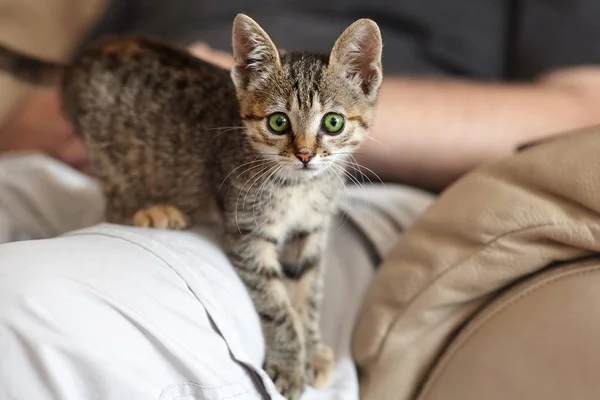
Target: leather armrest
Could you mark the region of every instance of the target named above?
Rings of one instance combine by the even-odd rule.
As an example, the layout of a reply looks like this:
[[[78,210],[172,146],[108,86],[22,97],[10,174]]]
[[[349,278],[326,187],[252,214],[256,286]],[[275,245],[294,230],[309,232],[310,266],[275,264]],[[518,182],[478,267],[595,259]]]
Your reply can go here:
[[[600,259],[591,259],[564,267],[558,267],[542,272],[511,288],[482,309],[460,332],[447,348],[426,381],[418,400],[459,400],[542,399],[546,400],[585,399],[597,398],[600,391],[600,381],[598,374],[600,367]]]

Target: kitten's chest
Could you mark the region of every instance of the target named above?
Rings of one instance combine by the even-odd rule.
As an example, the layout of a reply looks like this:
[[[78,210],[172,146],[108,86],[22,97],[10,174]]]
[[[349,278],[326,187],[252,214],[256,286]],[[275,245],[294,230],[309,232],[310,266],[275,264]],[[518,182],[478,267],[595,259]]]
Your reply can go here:
[[[271,231],[270,233],[278,237],[286,236],[292,232],[303,231],[311,231],[323,225],[331,214],[335,209],[335,205],[333,201],[334,196],[330,192],[331,190],[325,187],[294,187],[290,188],[281,188],[275,192],[273,198],[264,205],[262,216],[265,222],[264,227]]]

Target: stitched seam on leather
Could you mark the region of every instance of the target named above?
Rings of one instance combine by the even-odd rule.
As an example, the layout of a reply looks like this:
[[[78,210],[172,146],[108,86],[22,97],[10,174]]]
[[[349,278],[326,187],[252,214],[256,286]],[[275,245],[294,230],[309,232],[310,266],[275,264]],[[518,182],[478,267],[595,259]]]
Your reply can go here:
[[[597,265],[592,267],[588,267],[584,270],[574,270],[564,274],[546,280],[525,290],[520,294],[512,298],[505,303],[497,305],[497,308],[478,321],[474,321],[477,325],[468,332],[460,344],[452,348],[450,352],[445,356],[440,367],[436,369],[435,373],[424,391],[420,393],[418,398],[424,398],[428,395],[438,382],[440,377],[446,370],[460,350],[469,343],[474,336],[493,319],[509,307],[523,300],[535,292],[549,285],[565,279],[587,274],[600,270],[600,266]]]

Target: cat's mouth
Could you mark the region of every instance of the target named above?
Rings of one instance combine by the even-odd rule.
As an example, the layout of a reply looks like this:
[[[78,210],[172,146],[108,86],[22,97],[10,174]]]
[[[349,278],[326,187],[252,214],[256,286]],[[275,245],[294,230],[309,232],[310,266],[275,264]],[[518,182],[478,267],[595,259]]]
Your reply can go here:
[[[298,178],[305,178],[312,177],[320,173],[324,170],[324,165],[321,163],[305,163],[307,164],[299,163],[294,163],[296,162],[290,164],[288,168],[286,173],[292,176],[296,176]]]
[[[322,170],[324,166],[323,164],[317,163],[307,163],[309,164],[304,164],[296,165],[295,169],[301,172],[302,173],[314,173]]]

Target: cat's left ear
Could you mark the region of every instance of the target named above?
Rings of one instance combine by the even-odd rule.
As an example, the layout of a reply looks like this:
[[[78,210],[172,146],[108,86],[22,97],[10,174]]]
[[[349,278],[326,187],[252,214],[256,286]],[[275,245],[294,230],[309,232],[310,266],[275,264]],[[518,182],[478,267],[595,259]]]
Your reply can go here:
[[[281,67],[281,63],[278,49],[264,30],[251,18],[243,14],[239,14],[234,18],[232,34],[234,65],[231,72],[232,78],[238,89],[247,89],[250,82],[259,85],[269,74],[274,72]]]
[[[374,100],[381,84],[382,78],[382,40],[380,31],[378,25],[373,21],[369,19],[359,19],[347,28],[338,39],[334,45],[330,55],[330,68],[334,69],[352,81],[359,85],[365,95]]]

